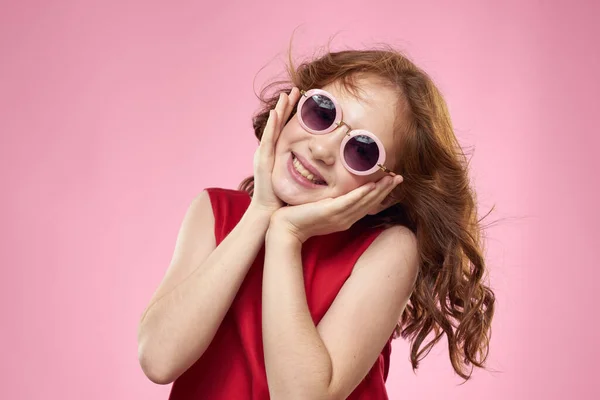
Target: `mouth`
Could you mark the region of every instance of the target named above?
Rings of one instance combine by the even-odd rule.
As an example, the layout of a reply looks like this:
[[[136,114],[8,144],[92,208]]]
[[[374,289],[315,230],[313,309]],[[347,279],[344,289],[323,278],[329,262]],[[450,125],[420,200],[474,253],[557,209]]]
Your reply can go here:
[[[323,186],[327,186],[327,183],[324,179],[313,167],[302,162],[300,158],[296,154],[292,153],[292,166],[294,171],[311,183],[316,185]]]

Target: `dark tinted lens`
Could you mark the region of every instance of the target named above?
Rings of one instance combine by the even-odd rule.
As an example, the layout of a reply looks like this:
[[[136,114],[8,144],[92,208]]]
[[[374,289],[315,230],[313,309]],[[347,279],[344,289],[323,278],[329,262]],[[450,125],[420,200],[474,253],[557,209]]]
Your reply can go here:
[[[313,95],[305,101],[302,107],[301,114],[302,119],[309,128],[319,132],[327,129],[335,122],[336,112],[335,104],[327,96],[319,95]]]
[[[375,166],[379,158],[379,149],[377,145],[370,137],[363,135],[358,135],[351,138],[346,144],[343,151],[346,163],[353,169],[359,171],[366,171]]]

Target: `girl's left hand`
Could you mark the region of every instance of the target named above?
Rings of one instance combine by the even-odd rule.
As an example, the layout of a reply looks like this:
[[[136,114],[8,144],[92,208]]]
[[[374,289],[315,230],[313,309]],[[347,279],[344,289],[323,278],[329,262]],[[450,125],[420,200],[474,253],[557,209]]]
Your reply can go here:
[[[270,233],[278,236],[284,233],[290,234],[302,243],[312,236],[318,236],[349,229],[355,223],[373,210],[378,208],[389,193],[404,179],[398,175],[393,178],[389,176],[384,177],[376,183],[370,182],[346,194],[336,198],[329,198],[315,202],[294,206],[283,207],[276,211],[271,218],[269,229]]]

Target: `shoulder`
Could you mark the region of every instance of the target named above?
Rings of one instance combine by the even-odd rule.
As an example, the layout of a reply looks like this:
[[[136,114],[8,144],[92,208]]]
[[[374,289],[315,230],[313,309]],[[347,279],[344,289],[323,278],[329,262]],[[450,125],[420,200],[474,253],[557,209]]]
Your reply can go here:
[[[419,261],[418,244],[416,236],[409,228],[401,225],[395,225],[383,230],[363,253],[355,266],[353,273],[362,269],[367,268],[371,269],[376,268],[384,271],[393,272],[393,276],[401,276],[403,280],[415,278],[418,271]]]
[[[394,225],[394,226],[384,229],[373,242],[370,248],[381,248],[385,246],[389,246],[388,250],[392,250],[394,249],[406,251],[417,251],[417,241],[416,236],[408,227],[401,225]]]

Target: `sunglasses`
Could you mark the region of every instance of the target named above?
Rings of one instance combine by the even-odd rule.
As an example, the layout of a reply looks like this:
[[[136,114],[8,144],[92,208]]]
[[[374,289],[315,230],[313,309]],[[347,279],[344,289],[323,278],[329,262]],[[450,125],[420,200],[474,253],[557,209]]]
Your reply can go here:
[[[371,132],[364,130],[354,130],[346,123],[342,121],[342,109],[333,95],[321,89],[313,89],[306,91],[301,91],[302,96],[298,104],[297,112],[299,123],[304,129],[312,134],[326,134],[343,125],[349,128],[341,144],[340,153],[342,163],[347,170],[356,175],[368,175],[381,170],[394,176],[393,172],[384,166],[386,156],[384,147],[380,140]]]

